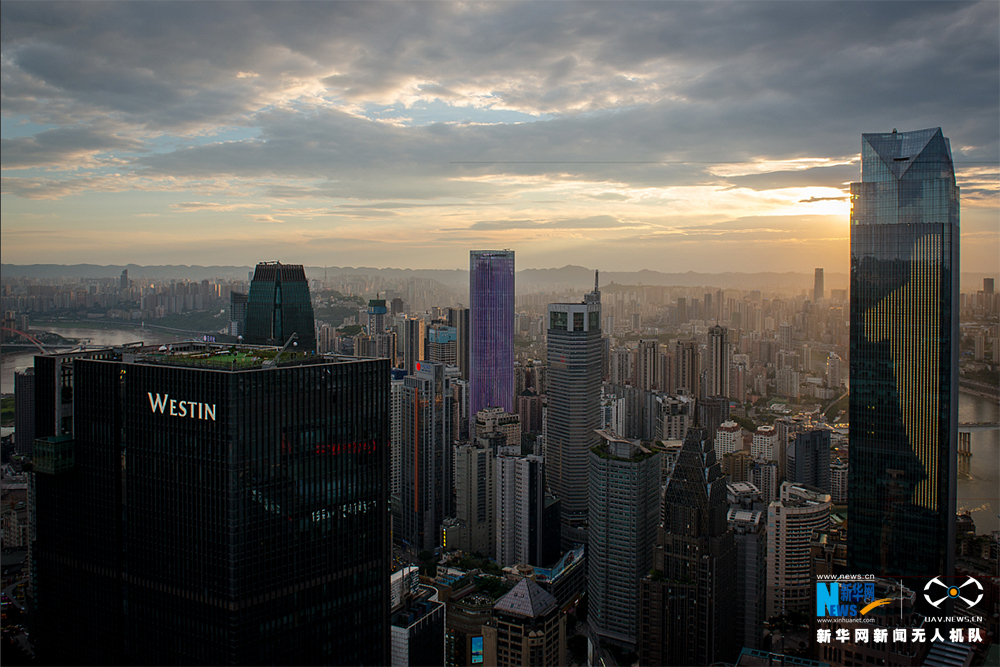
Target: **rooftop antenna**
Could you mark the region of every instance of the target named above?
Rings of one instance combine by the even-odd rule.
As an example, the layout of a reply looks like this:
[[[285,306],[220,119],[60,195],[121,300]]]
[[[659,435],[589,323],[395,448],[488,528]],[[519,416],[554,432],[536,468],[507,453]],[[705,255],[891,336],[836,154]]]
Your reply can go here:
[[[595,269],[595,284],[594,291],[597,292],[599,291],[599,270]]]

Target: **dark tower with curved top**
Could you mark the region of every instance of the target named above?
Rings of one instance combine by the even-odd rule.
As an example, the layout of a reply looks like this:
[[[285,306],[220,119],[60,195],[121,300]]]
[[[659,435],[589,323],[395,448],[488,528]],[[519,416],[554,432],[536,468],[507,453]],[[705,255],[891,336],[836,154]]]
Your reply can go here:
[[[307,279],[302,265],[282,264],[278,262],[262,262],[257,265],[250,288],[246,310],[246,321],[244,343],[256,345],[284,345],[293,333],[297,334],[297,349],[303,351],[315,351],[316,347],[314,316]]]

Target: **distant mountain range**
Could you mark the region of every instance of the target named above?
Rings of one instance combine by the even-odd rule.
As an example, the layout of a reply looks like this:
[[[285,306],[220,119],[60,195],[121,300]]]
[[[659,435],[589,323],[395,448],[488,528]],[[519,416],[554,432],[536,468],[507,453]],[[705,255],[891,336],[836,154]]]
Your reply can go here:
[[[195,281],[214,278],[245,279],[252,270],[252,266],[194,266],[176,265],[140,266],[136,264],[104,266],[89,264],[67,265],[43,264],[25,265],[1,264],[0,271],[4,277],[25,277],[39,279],[68,278],[96,279],[118,277],[125,268],[132,279],[143,277],[155,280],[184,279]],[[670,273],[648,270],[630,272],[600,272],[601,287],[614,283],[622,285],[654,285],[688,287],[709,287],[739,289],[812,289],[813,273],[779,272],[743,273],[739,272],[711,273],[696,272]],[[388,280],[427,279],[436,281],[450,288],[465,291],[468,287],[468,271],[457,269],[413,269],[358,267],[306,267],[307,275],[312,279],[345,275],[363,275],[378,276]],[[528,269],[515,272],[518,292],[565,290],[585,290],[593,287],[594,269],[572,265],[560,268]],[[848,285],[848,273],[825,273],[825,289],[845,289]],[[963,291],[982,289],[982,280],[990,274],[962,273]]]

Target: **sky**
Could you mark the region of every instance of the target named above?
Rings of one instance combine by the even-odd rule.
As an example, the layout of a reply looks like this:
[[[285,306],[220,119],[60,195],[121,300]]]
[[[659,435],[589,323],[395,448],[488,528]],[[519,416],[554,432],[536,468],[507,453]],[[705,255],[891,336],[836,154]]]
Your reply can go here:
[[[245,265],[272,260],[316,266],[468,268],[469,249],[514,248],[519,269],[581,265],[615,271],[849,271],[849,182],[860,180],[861,133],[941,127],[950,139],[962,198],[962,271],[994,273],[1000,264],[1000,3],[788,0],[779,2],[189,2],[4,2],[0,6],[2,85],[0,244],[3,263]]]

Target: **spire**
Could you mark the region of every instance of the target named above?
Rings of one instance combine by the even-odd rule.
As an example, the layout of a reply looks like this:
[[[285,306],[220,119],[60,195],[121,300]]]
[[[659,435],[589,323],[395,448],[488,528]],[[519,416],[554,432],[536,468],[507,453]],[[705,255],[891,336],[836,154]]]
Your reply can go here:
[[[599,292],[599,270],[595,270],[595,283],[594,292]]]

